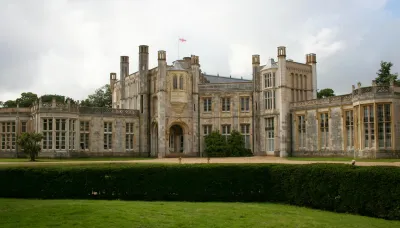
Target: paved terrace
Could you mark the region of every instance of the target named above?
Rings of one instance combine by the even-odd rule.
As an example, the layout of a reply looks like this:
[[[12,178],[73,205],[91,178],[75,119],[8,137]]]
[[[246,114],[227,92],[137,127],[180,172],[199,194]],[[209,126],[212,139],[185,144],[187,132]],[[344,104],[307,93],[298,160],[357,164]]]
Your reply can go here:
[[[350,157],[348,162],[344,161],[306,161],[288,160],[284,158],[274,157],[256,156],[254,157],[245,157],[223,158],[210,158],[209,163],[258,163],[283,164],[303,164],[326,163],[347,164],[351,164],[352,159]],[[57,161],[55,158],[54,161],[38,162],[0,162],[0,165],[21,165],[28,166],[58,164],[72,164],[76,165],[81,164],[98,164],[105,163],[103,164],[118,163],[168,163],[170,164],[179,163],[179,158],[162,158],[158,159],[133,160],[97,161],[84,161],[86,160],[78,161]],[[400,159],[399,162],[356,162],[357,166],[400,166]],[[182,158],[181,161],[182,164],[194,164],[207,163],[209,159],[205,158]]]

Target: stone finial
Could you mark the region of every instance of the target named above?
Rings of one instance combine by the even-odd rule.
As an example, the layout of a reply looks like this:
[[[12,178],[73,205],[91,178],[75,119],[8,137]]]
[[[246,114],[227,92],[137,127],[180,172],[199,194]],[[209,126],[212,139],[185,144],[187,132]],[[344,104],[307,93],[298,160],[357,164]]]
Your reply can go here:
[[[286,47],[284,46],[280,46],[276,49],[278,50],[278,55],[276,56],[281,57],[286,57]]]
[[[355,85],[352,85],[352,89],[354,92],[355,89]]]
[[[54,97],[52,97],[52,107],[56,107],[56,98]]]
[[[158,60],[166,60],[166,51],[163,50],[159,50],[158,53]]]
[[[146,45],[140,45],[139,48],[139,53],[144,53],[148,54],[148,46]]]
[[[358,88],[361,88],[361,82],[358,82],[357,85]]]
[[[190,59],[191,65],[199,65],[199,57],[195,55],[191,55]]]
[[[376,86],[377,85],[376,80],[372,80],[372,86]]]
[[[313,64],[317,63],[316,58],[316,54],[314,53],[310,53],[309,55],[310,61],[308,61],[312,64]]]
[[[252,64],[255,65],[259,65],[260,63],[260,55],[256,54],[254,55],[252,55]]]
[[[120,61],[121,63],[125,63],[129,62],[129,56],[120,56]]]

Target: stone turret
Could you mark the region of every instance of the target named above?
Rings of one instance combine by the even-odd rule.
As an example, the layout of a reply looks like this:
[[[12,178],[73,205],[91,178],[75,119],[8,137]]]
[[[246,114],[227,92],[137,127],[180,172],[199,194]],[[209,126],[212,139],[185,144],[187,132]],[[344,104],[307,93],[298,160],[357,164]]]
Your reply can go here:
[[[279,133],[278,133],[280,140],[280,157],[286,157],[288,156],[290,141],[289,132],[290,122],[290,118],[289,105],[291,101],[291,95],[290,97],[291,92],[288,86],[288,79],[286,69],[287,69],[286,64],[286,47],[282,46],[277,48],[278,65],[277,78],[278,76],[277,83],[277,87],[279,88],[278,97],[277,101],[280,107],[279,123]]]
[[[151,118],[150,120],[149,100],[149,96],[148,73],[149,58],[148,49],[148,45],[139,45],[139,79],[140,85],[139,83],[140,107],[140,151],[141,155],[148,155],[150,151],[151,140],[150,137],[150,127],[149,129]]]
[[[112,72],[111,74],[110,72],[110,85],[111,95],[113,96],[114,92],[115,85],[116,81],[116,73]],[[112,101],[114,101],[114,96],[113,98],[112,96]]]
[[[167,150],[167,141],[165,132],[167,127],[166,124],[166,117],[167,109],[166,111],[167,104],[166,106],[167,100],[166,94],[167,80],[167,71],[166,52],[161,49],[158,53],[158,73],[159,71],[158,78],[157,92],[158,108],[157,106],[158,114],[157,124],[158,130],[157,128],[158,134],[158,142],[157,151],[152,151],[152,153],[157,153],[160,158],[166,156]]]
[[[261,89],[260,68],[260,55],[256,54],[252,56],[252,66],[253,88],[253,95],[252,104],[254,116],[259,116],[261,104],[261,98],[262,94]],[[261,131],[260,130],[260,118],[258,117],[253,119],[253,124],[252,133],[254,137],[253,138],[253,146],[252,150],[254,154],[261,150],[260,149],[260,141],[259,134],[256,133]]]
[[[316,62],[317,64],[316,58],[316,54],[312,53],[308,54],[306,54],[306,64],[311,65],[312,69],[312,89],[313,99],[317,99],[317,89],[318,91],[317,84],[317,79]]]
[[[193,105],[192,110],[192,115],[193,119],[192,124],[192,135],[189,137],[192,137],[192,152],[198,154],[196,153],[200,153],[200,132],[199,113],[200,111],[199,94],[200,74],[200,70],[199,57],[195,55],[191,55],[190,63],[191,65],[191,71],[193,78],[192,83],[192,101]],[[204,155],[200,154],[198,155],[202,156]]]
[[[120,90],[121,96],[120,94],[121,100],[121,108],[125,108],[125,101],[126,97],[125,90],[125,79],[129,74],[129,57],[127,56],[121,56],[120,59],[120,86],[121,86]]]

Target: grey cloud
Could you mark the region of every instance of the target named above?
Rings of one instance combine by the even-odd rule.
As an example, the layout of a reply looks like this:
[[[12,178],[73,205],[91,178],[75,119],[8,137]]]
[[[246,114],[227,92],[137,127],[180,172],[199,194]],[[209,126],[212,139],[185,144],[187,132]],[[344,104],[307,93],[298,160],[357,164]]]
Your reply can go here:
[[[130,71],[136,71],[138,46],[145,43],[150,46],[150,65],[157,66],[156,54],[158,50],[166,50],[169,64],[178,57],[177,40],[180,35],[188,40],[180,48],[180,57],[195,54],[199,56],[203,72],[214,74],[250,77],[251,71],[251,54],[260,54],[264,64],[270,56],[276,58],[276,46],[287,45],[288,58],[303,62],[305,53],[316,52],[318,61],[319,88],[331,87],[338,93],[347,93],[358,80],[369,85],[379,67],[380,60],[393,61],[395,66],[394,70],[399,72],[399,65],[396,61],[400,56],[397,44],[400,32],[394,29],[400,26],[399,18],[390,17],[384,10],[385,0],[322,1],[310,0],[301,1],[289,0],[279,2],[262,0],[248,1],[191,1],[187,0],[163,1],[150,0],[146,1],[93,1],[43,0],[39,1],[1,1],[0,6],[0,90],[5,92],[0,95],[0,100],[10,99],[25,91],[32,91],[40,94],[47,93],[60,93],[79,100],[107,82],[109,72],[119,72],[119,55],[129,55],[131,62]]]

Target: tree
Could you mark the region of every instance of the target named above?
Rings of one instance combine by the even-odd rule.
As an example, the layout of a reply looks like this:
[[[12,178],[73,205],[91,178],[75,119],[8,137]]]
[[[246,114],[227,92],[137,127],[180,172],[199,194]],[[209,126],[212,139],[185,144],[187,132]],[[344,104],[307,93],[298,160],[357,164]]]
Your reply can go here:
[[[21,149],[23,149],[24,153],[29,155],[31,161],[35,161],[36,157],[37,157],[39,152],[41,151],[41,147],[40,143],[43,138],[42,134],[33,132],[31,133],[22,133],[18,138],[17,142],[20,147],[21,145]]]
[[[227,156],[230,157],[234,157],[247,156],[252,155],[251,151],[245,148],[245,143],[244,139],[242,135],[239,131],[235,130],[233,130],[227,140]]]
[[[21,94],[21,97],[16,99],[16,103],[20,104],[19,105],[19,107],[30,107],[32,106],[34,102],[38,100],[38,98],[37,94],[30,92],[25,92]]]
[[[227,148],[226,138],[217,131],[213,131],[205,137],[205,145],[206,143],[205,153],[206,153],[208,157],[224,157],[226,156]]]
[[[88,98],[87,98],[81,102],[81,106],[92,107],[102,107],[111,108],[112,106],[112,97],[111,88],[109,84],[107,84],[102,87],[96,90],[94,94],[89,95]]]
[[[380,66],[381,67],[377,73],[375,74],[379,75],[375,78],[377,85],[389,85],[391,80],[392,80],[396,83],[399,83],[398,79],[397,81],[398,73],[391,74],[391,67],[394,65],[390,62],[381,61]]]
[[[5,101],[2,106],[5,108],[13,108],[17,106],[17,105],[16,101],[12,100],[7,100],[9,101]]]
[[[334,96],[335,96],[333,89],[329,88],[324,88],[326,89],[323,89],[317,92],[317,97],[318,99],[323,98]]]

